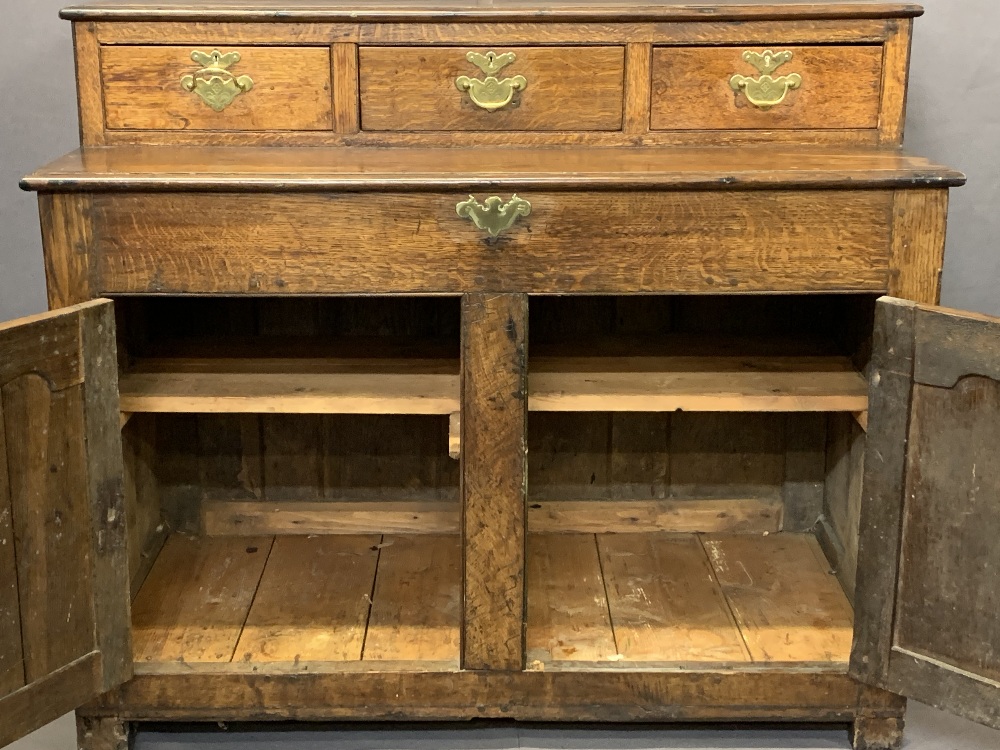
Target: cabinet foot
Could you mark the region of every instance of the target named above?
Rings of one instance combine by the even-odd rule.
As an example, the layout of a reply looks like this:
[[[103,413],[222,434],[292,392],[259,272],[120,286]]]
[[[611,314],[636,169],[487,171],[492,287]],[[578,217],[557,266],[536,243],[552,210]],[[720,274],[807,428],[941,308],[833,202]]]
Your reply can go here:
[[[856,750],[900,750],[902,744],[904,721],[902,717],[888,718],[858,717],[853,723],[851,730],[852,747]]]
[[[77,742],[79,750],[131,750],[134,736],[131,723],[113,718],[95,718],[82,716],[78,714],[76,718],[77,724]]]

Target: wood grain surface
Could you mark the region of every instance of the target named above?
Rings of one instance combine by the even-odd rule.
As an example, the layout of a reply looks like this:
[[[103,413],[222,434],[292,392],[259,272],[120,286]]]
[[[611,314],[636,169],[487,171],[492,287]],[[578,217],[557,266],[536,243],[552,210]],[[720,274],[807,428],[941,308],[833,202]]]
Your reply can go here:
[[[464,606],[462,648],[462,668],[477,670],[518,671],[524,667],[524,582],[527,480],[527,386],[528,298],[522,294],[472,294],[462,297],[462,437],[461,444]]]
[[[487,75],[465,58],[469,48],[414,47],[364,47],[359,48],[361,127],[366,131],[485,130],[617,130],[622,126],[624,47],[505,47],[496,51],[515,53],[516,60],[494,75],[500,80],[520,74],[528,83],[507,106],[491,112],[479,107],[454,83],[459,75],[483,81]],[[487,48],[471,48],[474,52],[487,53]]]
[[[699,5],[687,3],[671,4],[637,5],[617,0],[589,3],[578,0],[563,0],[548,3],[543,12],[536,4],[517,2],[500,4],[459,0],[430,0],[404,5],[383,0],[360,0],[343,4],[302,0],[278,5],[272,0],[245,0],[235,5],[223,3],[207,4],[180,3],[164,7],[162,3],[122,0],[68,8],[62,12],[62,17],[71,20],[94,19],[139,20],[285,20],[361,20],[384,21],[395,19],[447,20],[462,17],[485,20],[584,18],[612,15],[623,19],[644,18],[679,20],[703,20],[708,16],[718,20],[771,19],[780,17],[829,18],[910,17],[922,14],[920,6],[910,3],[811,3],[798,0],[773,0],[764,4],[750,4],[743,0],[725,0]]]
[[[98,194],[93,197],[93,243],[90,248],[97,292],[104,293],[204,293],[301,294],[389,292],[452,293],[469,291],[580,292],[590,293],[886,290],[890,193],[860,191],[800,192],[786,191],[731,193],[723,202],[710,192],[640,192],[616,193],[523,191],[520,195],[532,202],[532,213],[495,240],[456,214],[455,204],[468,194],[453,193],[391,194],[379,197],[378,221],[372,221],[373,199],[365,194]],[[853,216],[851,223],[829,222],[832,214]],[[227,220],[235,213],[243,217],[239,223]]]
[[[879,126],[880,100],[882,81],[883,50],[881,45],[833,46],[783,46],[772,51],[790,51],[794,57],[772,74],[775,78],[793,73],[801,75],[801,87],[789,92],[782,103],[767,109],[755,107],[742,92],[735,93],[729,81],[736,74],[757,79],[761,74],[742,58],[744,51],[765,52],[763,47],[655,47],[653,51],[651,125],[652,130],[694,130],[873,129]]]
[[[217,112],[197,95],[181,88],[182,76],[196,74],[201,66],[191,60],[191,46],[106,46],[101,49],[101,70],[107,126],[109,130],[181,129],[204,130],[330,130],[333,126],[333,108],[330,48],[241,46],[236,50],[223,48],[222,53],[238,51],[242,59],[229,68],[233,76],[249,75],[254,83],[252,90],[239,94],[222,112]],[[202,52],[211,53],[213,48],[205,48]]]

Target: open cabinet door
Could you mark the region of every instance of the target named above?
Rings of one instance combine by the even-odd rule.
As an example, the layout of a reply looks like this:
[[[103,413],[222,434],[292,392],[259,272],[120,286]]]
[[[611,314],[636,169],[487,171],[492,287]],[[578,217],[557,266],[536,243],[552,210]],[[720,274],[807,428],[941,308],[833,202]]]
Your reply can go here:
[[[1000,319],[951,311],[883,297],[877,305],[859,548],[855,635],[850,672],[860,680],[1000,729]]]
[[[131,674],[126,533],[123,512],[123,471],[119,421],[113,309],[111,302],[99,301],[0,325],[0,748],[127,680]]]

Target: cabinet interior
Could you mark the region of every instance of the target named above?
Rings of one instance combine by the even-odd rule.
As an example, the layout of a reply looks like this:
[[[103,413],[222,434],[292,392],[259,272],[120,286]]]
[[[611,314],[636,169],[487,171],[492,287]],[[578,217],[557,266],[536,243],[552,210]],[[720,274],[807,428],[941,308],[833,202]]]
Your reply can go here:
[[[870,331],[874,299],[871,295],[532,297],[530,298],[526,614],[527,669],[793,666],[845,670],[851,644]],[[222,663],[320,670],[324,662],[366,670],[460,668],[462,557],[460,527],[460,304],[458,298],[134,298],[116,300],[133,599],[134,655],[139,669],[218,668]]]

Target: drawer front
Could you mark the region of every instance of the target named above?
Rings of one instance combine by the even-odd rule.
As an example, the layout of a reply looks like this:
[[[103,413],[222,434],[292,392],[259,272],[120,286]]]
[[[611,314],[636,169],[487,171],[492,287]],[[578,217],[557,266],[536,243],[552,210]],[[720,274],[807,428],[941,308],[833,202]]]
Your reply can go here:
[[[461,47],[360,47],[359,52],[361,127],[367,131],[612,131],[621,129],[624,85],[624,47],[498,47],[492,57],[490,49]]]
[[[96,194],[91,197],[92,242],[91,267],[97,293],[251,293],[274,294],[345,293],[456,293],[478,290],[569,293],[802,291],[887,289],[892,191],[756,191],[717,193],[706,191],[648,192],[524,192],[519,193],[531,208],[511,206],[504,221],[482,192],[471,205],[462,193],[234,194]],[[500,193],[495,209],[512,198],[509,192]],[[493,238],[475,220],[501,231]]]
[[[836,46],[713,47],[658,47],[653,50],[652,77],[651,130],[805,130],[878,129],[882,81],[883,47],[879,45],[842,45]]]
[[[107,129],[114,130],[289,131],[330,130],[333,125],[330,47],[268,47],[156,46],[108,45],[101,48],[101,70]]]

